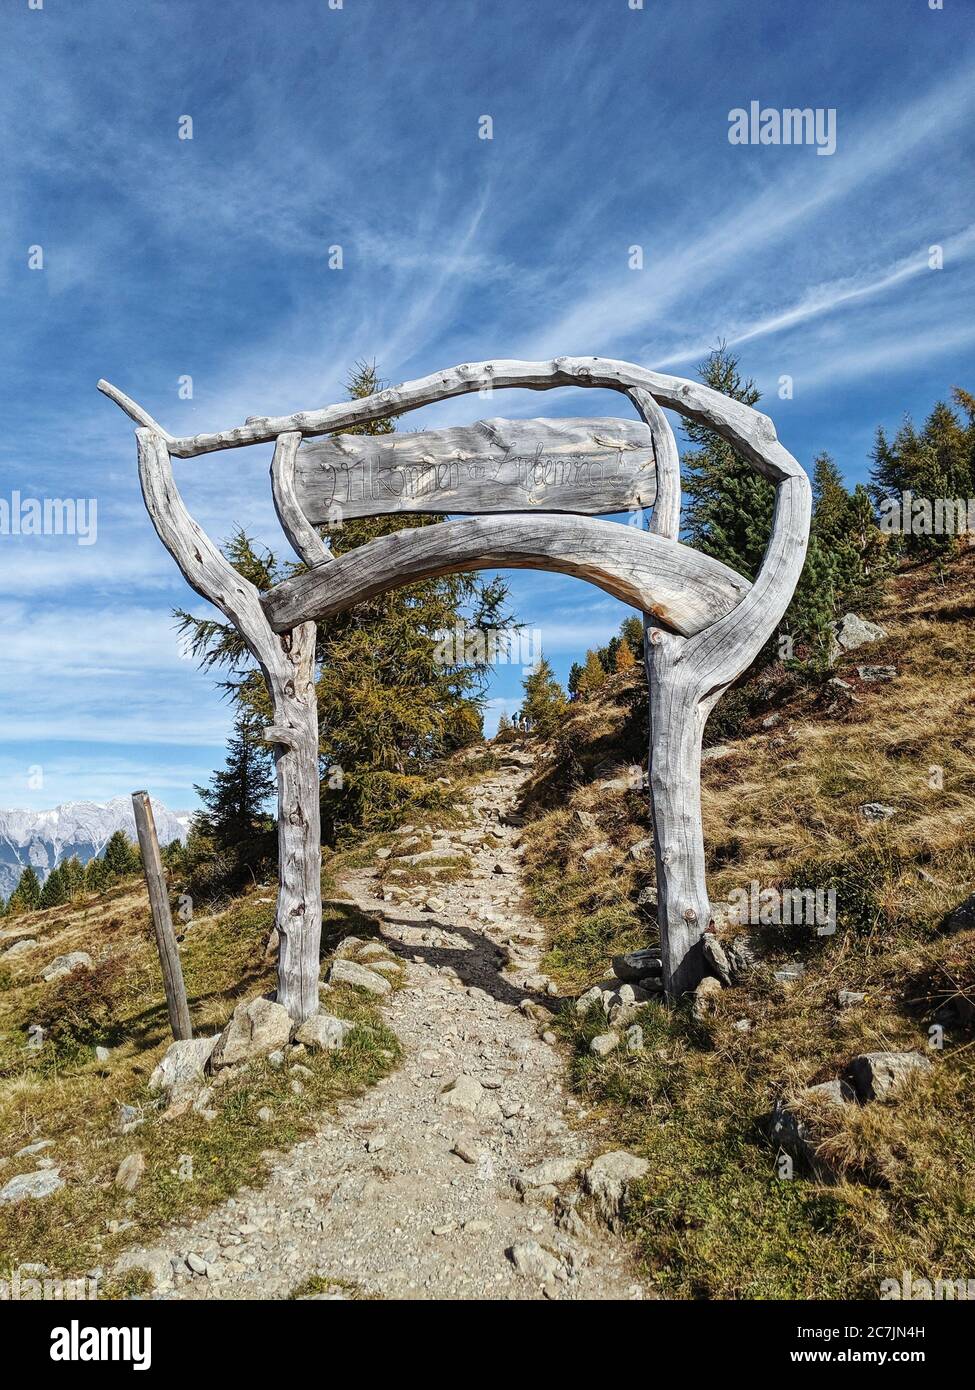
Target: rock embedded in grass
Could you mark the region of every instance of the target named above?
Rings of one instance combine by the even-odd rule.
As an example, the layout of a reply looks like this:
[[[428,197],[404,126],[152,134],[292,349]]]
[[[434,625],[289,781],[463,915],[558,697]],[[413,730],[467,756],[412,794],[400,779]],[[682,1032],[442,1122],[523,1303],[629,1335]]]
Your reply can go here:
[[[210,1065],[214,1070],[247,1062],[287,1046],[290,1040],[293,1023],[285,1006],[260,996],[249,1001],[243,1001],[237,1005],[230,1021],[222,1032],[210,1058]]]
[[[316,1051],[336,1051],[344,1046],[347,1036],[353,1029],[354,1025],[346,1020],[340,1019],[328,1013],[320,1011],[303,1023],[295,1034],[295,1040]]]
[[[626,982],[635,982],[651,976],[659,976],[662,972],[662,962],[659,949],[647,948],[612,957],[612,969],[617,979]]]
[[[851,1063],[851,1072],[854,1086],[860,1101],[892,1099],[906,1080],[914,1073],[933,1071],[933,1064],[929,1057],[916,1051],[895,1052],[883,1051],[858,1055]]]
[[[0,1204],[13,1204],[27,1199],[38,1200],[48,1197],[65,1186],[65,1181],[60,1176],[60,1170],[54,1167],[16,1176],[8,1181],[0,1190]]]
[[[596,1036],[590,1041],[589,1049],[592,1054],[600,1058],[604,1058],[617,1048],[621,1042],[619,1034],[613,1031],[609,1031]]]
[[[86,952],[78,951],[58,956],[46,967],[40,973],[40,978],[48,983],[67,975],[78,969],[90,969],[93,963],[90,955]]]
[[[151,1094],[163,1094],[169,1105],[194,1096],[205,1085],[205,1070],[219,1040],[219,1034],[211,1037],[176,1041],[171,1044],[149,1078],[149,1089]]]
[[[375,996],[382,996],[390,992],[392,988],[391,982],[375,970],[348,959],[336,959],[329,970],[328,985],[348,985],[362,990]]]
[[[632,1185],[645,1177],[651,1168],[648,1160],[624,1150],[614,1150],[599,1156],[587,1167],[583,1175],[583,1188],[594,1200],[601,1217],[614,1230],[624,1214],[630,1196]]]

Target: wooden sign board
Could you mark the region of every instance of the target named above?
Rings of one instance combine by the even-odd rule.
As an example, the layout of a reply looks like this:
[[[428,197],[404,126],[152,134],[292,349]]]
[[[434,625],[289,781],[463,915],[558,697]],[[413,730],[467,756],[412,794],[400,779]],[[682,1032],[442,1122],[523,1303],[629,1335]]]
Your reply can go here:
[[[650,429],[642,421],[619,419],[540,419],[515,421],[493,419],[443,430],[383,435],[331,435],[304,441],[295,459],[295,492],[301,510],[313,525],[353,518],[405,512],[465,515],[508,512],[560,512],[599,516],[652,505],[656,490],[655,458]]]

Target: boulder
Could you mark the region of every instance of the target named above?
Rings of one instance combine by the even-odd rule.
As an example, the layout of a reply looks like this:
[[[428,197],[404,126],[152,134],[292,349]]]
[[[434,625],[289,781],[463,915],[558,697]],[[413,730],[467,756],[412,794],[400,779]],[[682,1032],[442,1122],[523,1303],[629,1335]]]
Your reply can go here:
[[[38,944],[37,940],[30,938],[21,938],[7,949],[0,958],[4,961],[14,959],[22,955],[35,948]]]
[[[722,986],[720,980],[713,976],[704,976],[695,988],[692,1013],[695,1020],[701,1022],[707,1017],[717,1012],[718,1004],[722,991]]]
[[[49,1196],[65,1186],[65,1182],[60,1176],[60,1171],[56,1166],[16,1176],[8,1181],[0,1190],[0,1204],[12,1204],[28,1199],[38,1200]]]
[[[144,1176],[146,1168],[146,1162],[142,1153],[137,1151],[126,1156],[119,1165],[115,1178],[115,1185],[128,1193],[134,1193],[140,1184]]]
[[[471,1114],[475,1113],[484,1097],[484,1091],[481,1083],[475,1078],[464,1074],[457,1077],[445,1087],[439,1099],[443,1105]]]
[[[632,861],[642,863],[647,862],[653,855],[653,841],[652,837],[647,837],[630,846],[628,853],[628,858]]]
[[[961,931],[975,929],[975,893],[973,893],[946,916],[940,925],[940,930],[949,934],[954,934]]]
[[[733,972],[731,964],[722,944],[712,932],[706,932],[702,938],[702,947],[704,956],[712,975],[716,977],[724,987],[730,987],[733,983]]]
[[[375,996],[382,996],[390,992],[392,988],[391,982],[378,972],[355,961],[341,958],[334,961],[329,971],[328,981],[330,985],[347,985],[364,991]]]
[[[881,803],[864,803],[858,808],[862,816],[867,820],[873,822],[883,821],[897,814],[897,808]]]
[[[347,1037],[354,1027],[352,1023],[324,1012],[319,1012],[302,1024],[295,1034],[295,1041],[301,1043],[315,1051],[332,1051],[341,1049],[344,1045]]]
[[[881,626],[848,612],[835,626],[834,635],[836,645],[843,651],[855,650],[861,646],[885,638],[888,634]]]
[[[192,1097],[205,1085],[205,1071],[219,1039],[219,1034],[208,1038],[174,1041],[150,1076],[149,1089],[152,1094],[163,1094],[168,1104]]]
[[[287,1009],[280,1004],[260,996],[255,999],[238,1004],[230,1021],[221,1034],[212,1052],[210,1060],[212,1069],[235,1065],[261,1057],[289,1043],[293,1024]]]
[[[819,1181],[831,1181],[836,1174],[817,1154],[819,1139],[809,1115],[802,1113],[824,1106],[842,1106],[853,1099],[853,1091],[844,1081],[831,1080],[801,1089],[792,1099],[780,1098],[766,1121],[771,1140],[777,1147],[805,1166]]]
[[[659,948],[645,948],[614,957],[612,961],[613,972],[618,980],[626,982],[639,981],[650,976],[660,976],[662,972],[662,962]]]
[[[619,1034],[614,1031],[609,1031],[596,1036],[590,1041],[589,1049],[592,1054],[600,1058],[604,1058],[617,1048],[621,1042]]]
[[[933,1070],[933,1065],[929,1057],[915,1051],[900,1052],[883,1051],[858,1055],[851,1063],[851,1072],[854,1086],[860,1101],[892,1099],[906,1079],[913,1074]]]
[[[571,1182],[576,1178],[582,1166],[581,1160],[567,1157],[549,1159],[519,1171],[514,1178],[515,1185],[520,1192],[545,1186],[557,1186]]]
[[[534,1240],[515,1243],[506,1253],[520,1274],[541,1284],[546,1284],[552,1280],[565,1277],[565,1269],[557,1257]]]
[[[649,1161],[627,1151],[618,1150],[605,1153],[592,1162],[583,1174],[583,1188],[594,1200],[601,1216],[612,1227],[616,1226],[624,1214],[632,1185],[645,1177],[650,1169]]]
[[[80,968],[90,969],[92,965],[92,957],[85,952],[77,951],[56,957],[50,964],[41,971],[40,976],[45,982],[50,982],[56,979],[67,975]]]

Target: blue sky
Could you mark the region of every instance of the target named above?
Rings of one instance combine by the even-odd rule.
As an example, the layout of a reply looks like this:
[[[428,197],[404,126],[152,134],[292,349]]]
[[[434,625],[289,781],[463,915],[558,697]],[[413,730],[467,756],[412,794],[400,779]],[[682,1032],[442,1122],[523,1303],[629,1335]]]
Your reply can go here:
[[[192,1],[8,0],[0,24],[0,137],[4,416],[1,496],[97,498],[98,538],[0,536],[0,807],[107,798],[144,785],[175,808],[194,805],[192,787],[221,762],[229,708],[179,648],[169,612],[178,603],[205,612],[157,541],[140,501],[130,423],[94,389],[103,375],[134,396],[176,435],[340,400],[350,363],[367,356],[394,382],[466,360],[594,353],[689,374],[719,337],[736,344],[786,445],[804,463],[829,448],[851,481],[864,477],[874,430],[924,413],[956,383],[973,387],[975,244],[971,132],[975,91],[971,10],[960,0],[862,0],[812,4],[710,0],[540,0],[316,0]],[[613,633],[628,610],[598,590],[564,577],[512,572],[514,604],[563,678],[572,660]],[[239,523],[286,552],[270,506],[266,447],[176,462],[189,507],[216,537]],[[836,108],[836,149],[729,144],[729,112],[756,100],[766,107]],[[614,394],[557,392],[498,396],[490,414],[611,414],[628,409]],[[408,416],[408,427],[475,420],[485,404],[470,396]],[[521,671],[499,669],[488,723],[518,702]],[[328,246],[343,246],[344,269],[328,270]],[[943,246],[944,269],[928,268],[930,246]],[[493,140],[478,139],[480,116],[493,117]],[[643,246],[644,269],[629,269],[630,246]],[[778,399],[783,374],[794,377],[794,399]],[[43,269],[28,268],[29,247],[43,247]],[[193,140],[177,139],[183,115],[193,117]],[[194,397],[179,399],[180,378],[189,375]]]

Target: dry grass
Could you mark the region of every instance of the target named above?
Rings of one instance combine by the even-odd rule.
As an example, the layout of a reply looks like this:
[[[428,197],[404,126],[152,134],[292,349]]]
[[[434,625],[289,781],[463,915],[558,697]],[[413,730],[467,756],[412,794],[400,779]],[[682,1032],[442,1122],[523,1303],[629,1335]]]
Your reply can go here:
[[[598,1063],[586,1048],[602,1017],[562,1016],[578,1088],[605,1113],[607,1141],[636,1146],[651,1159],[652,1173],[631,1220],[650,1274],[667,1295],[686,1297],[876,1297],[880,1280],[907,1267],[931,1277],[967,1277],[975,1260],[975,1142],[970,1119],[975,1098],[975,932],[949,937],[940,929],[946,914],[975,889],[975,698],[975,556],[958,559],[943,586],[932,570],[914,569],[896,579],[880,621],[891,635],[844,657],[835,673],[853,689],[807,684],[783,672],[739,693],[721,738],[729,753],[704,765],[704,815],[712,898],[745,886],[836,888],[838,931],[821,937],[808,926],[748,928],[762,950],[762,964],[742,987],[724,991],[716,1015],[700,1026],[682,1009],[644,1008],[647,1050],[642,1057],[617,1053]],[[573,711],[556,757],[532,789],[533,821],[525,834],[534,905],[552,926],[548,968],[573,993],[607,973],[610,954],[655,940],[655,927],[636,907],[636,893],[653,875],[625,858],[625,848],[648,833],[642,795],[598,788],[613,767],[640,757],[642,677],[613,677],[598,700]],[[837,1181],[823,1187],[806,1174],[780,1182],[762,1120],[778,1097],[843,1074],[856,1053],[878,1050],[927,1050],[933,1025],[945,1031],[934,1072],[906,1087],[896,1103],[814,1109],[797,1101]],[[802,980],[786,987],[772,979],[775,965],[799,958],[807,968]],[[856,672],[859,665],[891,665],[898,673],[890,683],[865,683]],[[871,800],[898,808],[889,821],[869,823],[858,809]],[[841,1010],[838,989],[865,992],[865,1003]],[[581,852],[602,840],[614,853],[584,863]],[[578,823],[578,809],[597,816],[595,828]]]

